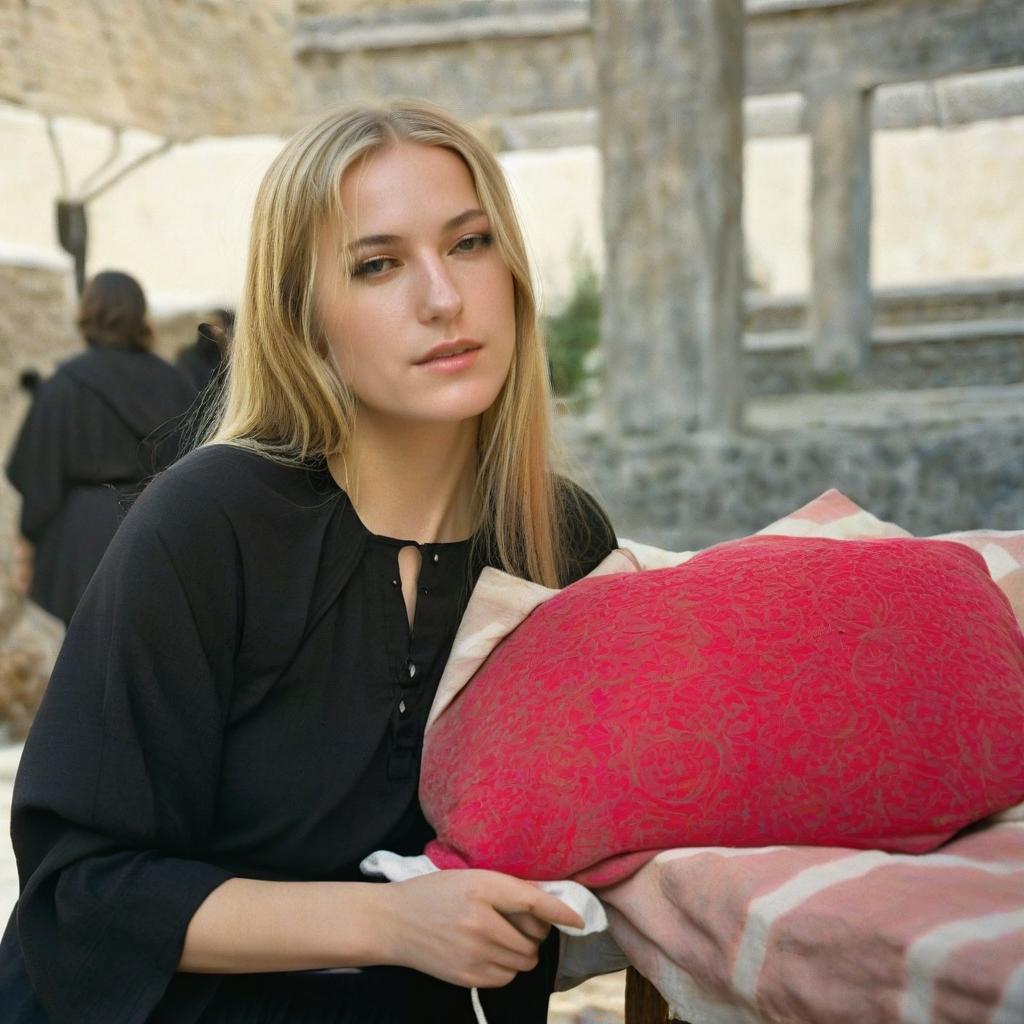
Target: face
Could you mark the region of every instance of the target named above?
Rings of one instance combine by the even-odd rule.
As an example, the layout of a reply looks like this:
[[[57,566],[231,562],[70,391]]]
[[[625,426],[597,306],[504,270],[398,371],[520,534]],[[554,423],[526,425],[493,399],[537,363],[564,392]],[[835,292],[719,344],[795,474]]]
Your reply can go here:
[[[318,315],[340,373],[358,400],[361,414],[397,422],[459,422],[476,418],[493,404],[508,375],[515,344],[513,278],[491,235],[490,221],[481,208],[469,170],[457,155],[443,148],[405,142],[376,151],[348,169],[341,182],[341,202],[350,226],[351,276],[345,281],[337,230],[329,227],[321,241],[316,288]]]

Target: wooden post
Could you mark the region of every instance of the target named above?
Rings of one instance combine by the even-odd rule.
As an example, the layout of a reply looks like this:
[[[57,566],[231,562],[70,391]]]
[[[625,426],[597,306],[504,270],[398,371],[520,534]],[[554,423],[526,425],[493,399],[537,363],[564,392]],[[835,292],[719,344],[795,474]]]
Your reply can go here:
[[[625,1024],[665,1024],[669,1021],[667,1004],[655,987],[633,967],[629,967],[627,971],[625,1001]]]

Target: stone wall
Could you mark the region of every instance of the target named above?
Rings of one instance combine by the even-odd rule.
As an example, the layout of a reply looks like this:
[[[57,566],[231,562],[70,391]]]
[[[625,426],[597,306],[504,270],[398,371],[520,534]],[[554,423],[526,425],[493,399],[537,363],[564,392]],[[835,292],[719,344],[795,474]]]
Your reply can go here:
[[[747,330],[743,360],[746,395],[781,395],[815,389],[912,389],[1014,384],[1024,381],[1024,279],[994,279],[939,286],[877,290],[874,297],[875,319],[867,360],[855,373],[817,380],[810,364],[808,332],[804,329],[805,307],[803,300],[752,293],[747,294]]]
[[[207,134],[237,134],[277,130],[291,122],[292,98],[290,40],[294,19],[293,0],[205,0],[201,2],[116,2],[70,3],[64,0],[0,3],[0,98],[45,114],[81,116],[102,123],[140,127],[164,136],[186,138]]]
[[[726,438],[698,435],[656,442],[620,440],[611,445],[605,436],[571,420],[562,424],[572,461],[605,504],[619,535],[675,550],[695,550],[723,540],[752,533],[834,486],[876,515],[922,536],[971,528],[1024,529],[1024,419],[1005,423],[846,431],[792,431],[781,434],[749,434]]]
[[[28,396],[18,385],[19,374],[25,369],[36,369],[45,375],[49,373],[58,360],[74,352],[78,345],[72,322],[74,288],[69,261],[45,262],[26,258],[14,259],[9,252],[6,260],[0,260],[0,293],[5,299],[0,305],[0,459],[5,460],[13,439],[28,406]],[[0,576],[6,580],[19,499],[4,477],[0,474]]]
[[[1014,384],[1024,382],[1024,322],[1004,331],[993,328],[987,336],[980,327],[968,334],[959,334],[947,328],[936,329],[929,338],[923,330],[898,340],[875,339],[870,346],[867,361],[855,374],[821,379],[813,373],[807,344],[766,347],[747,347],[743,354],[744,389],[747,396],[785,395],[808,390],[901,390]]]
[[[437,6],[438,0],[295,0],[295,12],[297,17],[318,17],[379,12],[383,10],[426,8]]]
[[[343,14],[297,21],[295,44],[297,99],[300,110],[311,112],[341,102],[374,102],[388,96],[425,96],[467,118],[481,118],[587,107],[594,97],[594,70],[588,5],[580,0],[465,0],[459,3],[389,5],[379,12],[376,5],[354,5]]]

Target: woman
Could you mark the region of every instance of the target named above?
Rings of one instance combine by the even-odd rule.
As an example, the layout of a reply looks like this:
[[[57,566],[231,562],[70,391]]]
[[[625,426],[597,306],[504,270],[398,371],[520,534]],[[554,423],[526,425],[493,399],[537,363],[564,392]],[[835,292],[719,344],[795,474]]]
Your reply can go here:
[[[177,454],[175,423],[187,410],[195,393],[180,373],[149,351],[152,341],[144,293],[137,281],[125,273],[107,271],[94,276],[82,295],[77,322],[89,350],[62,364],[50,379],[38,387],[7,466],[7,476],[22,496],[17,568],[20,586],[41,606],[68,623],[122,516],[121,499]]]
[[[327,116],[291,140],[269,170],[256,199],[245,292],[230,356],[223,413],[210,441],[152,483],[128,516],[73,626],[23,756],[13,814],[13,834],[24,886],[0,956],[0,1006],[17,1006],[16,1022],[454,1022],[473,1019],[467,986],[478,986],[490,1021],[543,1022],[556,963],[550,925],[581,922],[564,904],[524,881],[489,872],[455,871],[383,886],[360,879],[358,863],[377,848],[418,854],[432,834],[417,801],[419,757],[427,713],[473,581],[487,563],[553,586],[587,573],[616,543],[610,525],[590,498],[554,475],[549,466],[546,372],[524,247],[497,161],[463,125],[426,105],[409,103]]]

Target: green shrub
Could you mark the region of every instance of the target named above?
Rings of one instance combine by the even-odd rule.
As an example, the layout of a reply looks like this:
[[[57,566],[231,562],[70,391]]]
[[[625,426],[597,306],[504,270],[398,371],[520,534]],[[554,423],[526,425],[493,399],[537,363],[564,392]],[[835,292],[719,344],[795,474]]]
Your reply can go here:
[[[575,274],[573,291],[566,305],[559,313],[545,319],[545,328],[552,385],[555,394],[562,397],[579,395],[591,373],[589,355],[597,349],[600,337],[601,301],[600,284],[596,273],[588,261],[581,260]]]

